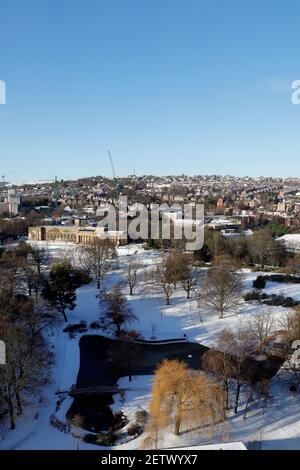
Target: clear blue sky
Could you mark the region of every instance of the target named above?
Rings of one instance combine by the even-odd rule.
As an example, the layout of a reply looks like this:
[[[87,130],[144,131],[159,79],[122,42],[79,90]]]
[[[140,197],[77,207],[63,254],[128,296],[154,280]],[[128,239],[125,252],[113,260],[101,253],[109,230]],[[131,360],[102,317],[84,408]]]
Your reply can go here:
[[[11,180],[50,179],[57,173],[61,179],[100,174],[112,175],[106,150],[111,149],[118,175],[132,174],[134,168],[137,174],[213,174],[300,176],[300,106],[291,105],[291,80],[300,79],[300,0],[25,0],[0,0],[0,78],[7,84],[7,104],[0,107],[0,173],[15,170]]]

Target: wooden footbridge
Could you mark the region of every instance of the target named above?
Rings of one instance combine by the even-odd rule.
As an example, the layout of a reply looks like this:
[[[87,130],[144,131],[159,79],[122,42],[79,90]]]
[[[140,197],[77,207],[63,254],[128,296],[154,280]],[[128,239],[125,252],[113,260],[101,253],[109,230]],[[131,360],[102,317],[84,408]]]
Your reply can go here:
[[[69,391],[69,395],[73,397],[80,396],[102,395],[109,394],[114,394],[119,393],[124,390],[124,391],[127,389],[122,389],[117,386],[96,385],[92,386],[82,387],[75,385],[73,385]]]

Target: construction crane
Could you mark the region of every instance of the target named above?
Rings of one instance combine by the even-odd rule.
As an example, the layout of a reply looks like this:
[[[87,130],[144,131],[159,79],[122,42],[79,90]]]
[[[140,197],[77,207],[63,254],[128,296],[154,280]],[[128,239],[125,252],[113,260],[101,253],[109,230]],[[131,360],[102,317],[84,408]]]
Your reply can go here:
[[[121,184],[117,176],[116,175],[114,166],[113,161],[111,154],[112,153],[108,150],[109,159],[110,159],[111,168],[112,170],[114,183],[115,191],[116,198],[118,199],[122,189]]]
[[[9,173],[3,174],[1,175],[2,179],[2,184],[5,185],[5,178],[14,172],[15,171],[10,171]]]
[[[59,182],[56,174],[54,180],[52,187],[52,191],[54,203],[56,208],[58,207],[58,202],[60,194],[60,189]]]

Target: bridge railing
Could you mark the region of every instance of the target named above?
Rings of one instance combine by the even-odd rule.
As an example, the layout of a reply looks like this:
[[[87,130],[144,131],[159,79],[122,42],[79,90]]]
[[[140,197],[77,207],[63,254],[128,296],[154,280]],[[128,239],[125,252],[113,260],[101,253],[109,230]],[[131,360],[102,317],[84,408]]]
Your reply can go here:
[[[83,387],[79,387],[75,385],[72,385],[71,389],[69,390],[69,394],[70,396],[83,395],[95,395],[100,394],[98,395],[109,393],[118,393],[122,390],[117,386],[111,386],[99,385]]]

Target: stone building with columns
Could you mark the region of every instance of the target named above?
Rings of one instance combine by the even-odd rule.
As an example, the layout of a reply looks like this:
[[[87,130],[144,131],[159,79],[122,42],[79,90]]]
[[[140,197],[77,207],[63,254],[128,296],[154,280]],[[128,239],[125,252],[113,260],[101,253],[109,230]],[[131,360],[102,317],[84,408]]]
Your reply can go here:
[[[103,227],[88,227],[90,226],[82,227],[77,225],[71,226],[52,226],[47,226],[28,227],[28,239],[31,241],[48,241],[52,242],[59,241],[72,242],[76,244],[82,244],[87,245],[92,244],[97,239],[103,240],[108,238],[113,243],[117,246],[128,244],[128,238],[126,232],[116,231],[105,231]]]

